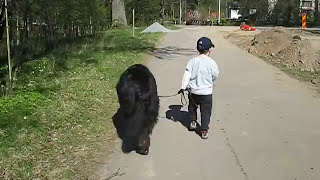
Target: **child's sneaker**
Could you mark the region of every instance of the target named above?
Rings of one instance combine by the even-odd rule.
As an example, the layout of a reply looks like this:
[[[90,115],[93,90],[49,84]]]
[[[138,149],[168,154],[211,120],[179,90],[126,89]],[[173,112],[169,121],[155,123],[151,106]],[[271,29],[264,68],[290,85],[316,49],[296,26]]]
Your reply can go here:
[[[190,130],[195,130],[197,127],[196,121],[191,121],[190,126]]]
[[[208,139],[208,131],[201,131],[201,138],[204,139]]]

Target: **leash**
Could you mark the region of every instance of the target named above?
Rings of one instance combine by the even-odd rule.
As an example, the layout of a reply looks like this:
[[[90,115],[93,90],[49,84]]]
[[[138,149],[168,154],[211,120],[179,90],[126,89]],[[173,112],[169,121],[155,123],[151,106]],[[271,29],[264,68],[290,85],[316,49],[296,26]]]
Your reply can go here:
[[[178,92],[177,94],[164,96],[159,96],[157,97],[164,98],[173,97],[179,95]]]
[[[187,105],[187,100],[184,94],[185,93],[181,93],[181,99],[180,97],[181,103],[184,107],[185,106]],[[163,96],[157,96],[160,98],[165,98],[174,97],[179,95],[179,93],[176,94]]]
[[[181,94],[181,99],[180,97],[181,103],[183,106],[186,106],[187,104],[188,103],[185,95],[183,91]],[[157,96],[160,98],[165,98],[174,97],[179,95],[179,93],[176,94],[163,96]],[[195,104],[196,105],[197,105],[195,101],[191,96],[190,94],[191,94],[189,90],[187,90],[188,92],[189,97],[188,95],[189,99],[190,97],[191,102]]]
[[[187,100],[185,96],[184,93],[181,93],[181,104],[182,104],[182,106],[186,106],[188,102],[187,102]],[[183,100],[185,101],[183,102]],[[185,102],[185,103],[184,103]]]

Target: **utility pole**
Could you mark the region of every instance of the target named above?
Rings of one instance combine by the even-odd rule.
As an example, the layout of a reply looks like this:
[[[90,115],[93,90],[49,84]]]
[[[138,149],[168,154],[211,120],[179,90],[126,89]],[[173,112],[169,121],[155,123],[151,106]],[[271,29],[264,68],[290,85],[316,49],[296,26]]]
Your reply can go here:
[[[19,25],[19,17],[17,13],[16,22],[17,20],[16,25],[16,33],[17,39],[16,44],[19,45],[20,43],[20,38]]]
[[[134,38],[135,34],[135,9],[133,9],[133,13],[132,11],[133,15],[132,23],[133,21],[133,26],[132,33]]]
[[[9,78],[9,86],[11,92],[12,80],[12,70],[11,63],[10,48],[10,44],[9,29],[8,17],[7,6],[7,0],[4,0],[5,4],[5,11],[6,23],[6,27],[7,41],[7,45],[8,61],[8,66],[9,76],[8,74]]]
[[[219,4],[218,7],[219,5],[218,14],[218,24],[220,24],[221,20],[221,15],[220,17],[221,11],[221,0],[219,0]]]
[[[314,18],[315,22],[317,25],[320,24],[319,21],[320,20],[319,17],[320,19],[319,14],[319,0],[315,0],[315,11]]]
[[[180,0],[180,4],[179,13],[179,23],[182,24],[182,0]]]
[[[226,0],[226,4],[225,8],[226,7],[225,15],[228,19],[229,18],[228,11],[228,0]]]
[[[184,9],[185,13],[184,11],[185,17],[184,19],[186,20],[187,18],[187,1],[185,0],[184,6],[186,7]]]
[[[89,21],[90,19],[90,35],[93,35],[93,27],[92,22],[92,18],[91,15]]]

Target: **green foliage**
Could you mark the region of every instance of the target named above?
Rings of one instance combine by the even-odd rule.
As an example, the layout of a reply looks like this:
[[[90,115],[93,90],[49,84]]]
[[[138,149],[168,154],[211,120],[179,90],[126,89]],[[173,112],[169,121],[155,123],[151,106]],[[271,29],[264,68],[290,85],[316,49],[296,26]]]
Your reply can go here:
[[[15,140],[17,133],[22,129],[31,129],[40,128],[38,120],[26,118],[33,114],[35,110],[41,106],[45,104],[45,97],[39,93],[35,92],[20,92],[12,97],[1,98],[0,101],[0,135],[1,139],[0,143],[0,147],[11,146],[15,146],[16,142]]]
[[[34,59],[35,56],[40,56],[47,53],[47,52],[57,48],[63,44],[76,41],[81,37],[92,35],[105,30],[111,26],[111,8],[110,4],[103,0],[93,0],[89,2],[85,0],[67,0],[69,1],[54,0],[50,1],[44,0],[33,1],[29,0],[8,1],[10,31],[12,65],[15,71],[24,65],[24,62]],[[5,67],[7,63],[7,57],[5,41],[1,41],[0,44],[0,67]],[[2,70],[0,73],[0,80],[6,80],[7,72],[5,75]]]
[[[273,14],[273,16],[271,16],[273,23],[277,25],[292,26],[300,24],[301,15],[300,14],[300,1],[298,0],[279,0],[275,7]]]
[[[240,21],[235,21],[230,19],[226,19],[224,18],[220,20],[222,21],[221,22],[223,26],[240,26],[241,21],[240,23]]]
[[[111,118],[118,107],[115,86],[120,75],[127,67],[135,63],[143,63],[144,57],[147,52],[153,49],[154,45],[159,39],[162,34],[140,34],[142,29],[138,29],[136,37],[132,37],[130,28],[121,30],[111,30],[95,36],[82,38],[67,44],[25,63],[17,75],[16,86],[16,94],[5,98],[0,98],[0,179],[6,176],[11,179],[97,179],[93,177],[96,166],[92,161],[96,158],[101,158],[109,148],[104,145],[113,140],[114,134],[112,127]]]
[[[147,0],[127,0],[125,1],[126,5],[126,14],[128,22],[130,22],[132,25],[132,9],[135,9],[135,22],[137,26],[148,26],[154,22],[155,21],[159,21],[160,17],[160,0],[151,0],[153,1]]]
[[[10,124],[14,124],[14,128],[19,128],[22,123],[17,121],[23,120],[23,117],[26,116],[31,115],[33,110],[35,110],[42,103],[44,99],[42,95],[38,93],[32,92],[21,92],[19,93],[13,97],[9,97],[1,98],[0,101],[0,113],[1,119],[0,126],[1,128],[5,128]]]

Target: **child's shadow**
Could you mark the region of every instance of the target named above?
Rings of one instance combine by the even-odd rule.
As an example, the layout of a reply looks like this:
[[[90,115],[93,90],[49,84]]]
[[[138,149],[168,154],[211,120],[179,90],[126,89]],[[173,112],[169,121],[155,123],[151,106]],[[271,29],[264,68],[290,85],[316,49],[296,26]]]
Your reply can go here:
[[[174,122],[179,122],[186,128],[190,131],[189,127],[190,127],[191,120],[187,111],[181,111],[181,108],[184,106],[178,105],[170,105],[169,107],[170,111],[169,109],[166,113],[166,118],[172,120]],[[197,127],[199,127],[199,125],[197,122]]]

